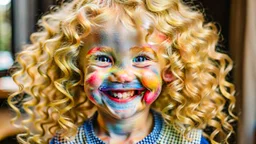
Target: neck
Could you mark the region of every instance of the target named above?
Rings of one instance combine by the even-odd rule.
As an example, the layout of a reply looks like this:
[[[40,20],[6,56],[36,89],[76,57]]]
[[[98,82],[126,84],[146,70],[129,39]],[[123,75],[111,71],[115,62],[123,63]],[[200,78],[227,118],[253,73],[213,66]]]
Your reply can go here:
[[[129,118],[123,119],[117,119],[112,117],[105,113],[98,111],[97,123],[95,129],[96,135],[101,139],[104,141],[108,142],[115,143],[114,141],[119,142],[128,142],[126,141],[133,142],[137,142],[141,140],[145,137],[152,131],[153,123],[153,117],[149,110],[149,108],[146,109]]]

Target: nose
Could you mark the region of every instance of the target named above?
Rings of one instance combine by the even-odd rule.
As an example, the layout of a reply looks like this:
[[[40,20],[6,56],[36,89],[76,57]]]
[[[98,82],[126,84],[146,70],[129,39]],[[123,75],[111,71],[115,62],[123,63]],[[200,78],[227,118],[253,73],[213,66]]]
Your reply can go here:
[[[132,72],[133,71],[125,69],[121,69],[119,70],[113,71],[110,75],[108,79],[110,82],[126,83],[130,82],[134,80],[135,76]]]

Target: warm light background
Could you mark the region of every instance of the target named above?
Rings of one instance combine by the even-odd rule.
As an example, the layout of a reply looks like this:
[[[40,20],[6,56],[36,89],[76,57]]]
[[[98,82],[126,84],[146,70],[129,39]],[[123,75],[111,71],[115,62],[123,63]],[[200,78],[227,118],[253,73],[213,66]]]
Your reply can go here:
[[[234,69],[232,73],[232,79],[236,85],[237,93],[237,113],[240,118],[239,122],[236,127],[237,129],[237,135],[232,138],[234,143],[243,144],[256,144],[256,64],[256,0],[193,0],[195,4],[198,4],[201,9],[203,6],[207,21],[215,21],[220,29],[224,39],[221,43],[227,50],[234,61]],[[11,116],[10,111],[6,103],[6,99],[11,92],[17,88],[10,78],[6,77],[8,73],[7,69],[13,61],[14,54],[21,50],[21,45],[29,42],[29,34],[36,30],[36,22],[44,12],[48,11],[50,5],[59,3],[62,1],[50,0],[0,0],[0,144],[13,144],[17,143],[14,135],[21,130],[16,129],[9,124],[9,120]],[[192,0],[183,0],[187,2]]]

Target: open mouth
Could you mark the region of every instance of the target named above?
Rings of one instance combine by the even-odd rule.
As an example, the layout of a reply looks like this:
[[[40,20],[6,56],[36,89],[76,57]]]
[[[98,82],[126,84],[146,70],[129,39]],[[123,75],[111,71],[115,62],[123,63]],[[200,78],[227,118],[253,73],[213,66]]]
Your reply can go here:
[[[140,89],[142,90],[115,90],[101,91],[106,95],[112,100],[118,102],[127,102],[131,100],[137,96],[142,96],[145,92],[146,90],[144,89]]]

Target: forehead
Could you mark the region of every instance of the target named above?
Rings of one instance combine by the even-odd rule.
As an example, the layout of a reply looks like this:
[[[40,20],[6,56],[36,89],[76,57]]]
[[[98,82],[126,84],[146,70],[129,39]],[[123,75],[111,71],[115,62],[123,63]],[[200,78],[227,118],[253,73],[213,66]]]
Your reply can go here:
[[[87,45],[87,49],[89,50],[95,47],[109,47],[113,49],[117,52],[119,52],[126,51],[135,46],[141,46],[146,43],[145,40],[145,35],[147,34],[147,30],[146,30],[141,27],[135,28],[129,27],[129,28],[125,26],[120,22],[116,23],[107,22],[107,23],[103,25],[103,27],[98,29],[94,29],[90,35],[88,37],[85,42],[85,45]]]

